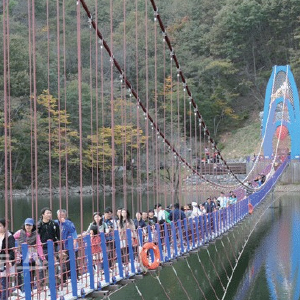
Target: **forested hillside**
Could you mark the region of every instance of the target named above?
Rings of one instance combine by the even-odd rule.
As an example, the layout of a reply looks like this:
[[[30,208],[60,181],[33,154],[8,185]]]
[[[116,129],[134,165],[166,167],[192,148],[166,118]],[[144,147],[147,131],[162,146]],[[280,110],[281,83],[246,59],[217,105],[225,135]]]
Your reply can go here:
[[[299,87],[300,80],[300,5],[298,0],[156,0],[159,12],[196,102],[213,137],[218,141],[221,134],[245,126],[263,107],[266,84],[274,65],[290,65]],[[31,142],[32,125],[31,120],[32,70],[29,66],[32,62],[31,37],[28,30],[29,22],[34,22],[35,53],[36,96],[38,94],[37,113],[39,148],[39,173],[41,177],[48,177],[48,155],[49,146],[48,125],[52,127],[52,164],[58,163],[58,159],[64,150],[58,144],[68,144],[69,179],[72,178],[72,184],[78,184],[79,157],[78,104],[78,90],[76,0],[53,1],[43,0],[35,1],[34,18],[28,19],[28,1],[20,0],[9,0],[9,35],[2,36],[7,29],[3,30],[3,1],[0,5],[1,23],[1,37],[0,52],[4,52],[3,45],[9,43],[9,72],[10,117],[12,168],[15,172],[13,180],[16,188],[31,185],[31,163],[32,157]],[[134,64],[136,60],[135,45],[133,41],[135,34],[143,35],[144,27],[135,28],[136,15],[134,11],[137,5],[141,8],[137,17],[143,21],[145,1],[113,0],[113,40],[115,54],[122,63],[124,53],[122,36],[123,26],[124,2],[126,6],[127,25],[126,74],[135,84],[137,75]],[[109,116],[104,123],[102,118],[90,120],[88,117],[83,119],[82,135],[85,139],[83,143],[83,162],[85,178],[87,181],[95,167],[91,159],[91,154],[94,150],[90,145],[94,138],[91,128],[98,128],[106,146],[102,150],[101,168],[108,168],[112,149],[109,140],[112,133],[109,127]],[[81,24],[82,62],[82,114],[86,116],[91,113],[90,100],[96,94],[95,77],[90,81],[90,66],[95,64],[95,49],[91,53],[89,47],[91,30],[86,19],[86,24]],[[111,41],[109,0],[97,0],[98,24],[107,41]],[[146,137],[128,124],[127,132],[131,132],[126,147],[136,149],[136,135],[141,134],[140,145],[145,142]],[[1,151],[0,164],[1,171],[0,176],[4,177],[4,126],[2,126],[0,140]],[[4,94],[4,60],[0,59],[0,94]],[[147,72],[145,62],[141,59],[138,68],[140,74]],[[152,23],[154,16],[148,0],[148,21]],[[96,12],[95,0],[86,0],[86,3]],[[145,83],[139,82],[140,94],[146,94]],[[115,137],[117,141],[122,139],[122,131],[116,128]],[[149,46],[149,65],[154,62],[154,54]],[[138,55],[142,58],[146,51],[141,44]],[[110,87],[104,85],[104,97],[108,96]],[[4,97],[1,95],[1,111],[4,106]],[[190,127],[181,120],[182,125],[186,127],[189,134]],[[116,142],[115,151],[123,151]],[[107,61],[103,69],[109,70],[110,65]],[[60,179],[53,177],[54,186]],[[67,134],[62,135],[62,128],[66,128]],[[102,76],[110,76],[106,71]],[[60,60],[56,60],[60,51]],[[62,173],[63,180],[67,180]],[[2,111],[1,118],[4,123]]]

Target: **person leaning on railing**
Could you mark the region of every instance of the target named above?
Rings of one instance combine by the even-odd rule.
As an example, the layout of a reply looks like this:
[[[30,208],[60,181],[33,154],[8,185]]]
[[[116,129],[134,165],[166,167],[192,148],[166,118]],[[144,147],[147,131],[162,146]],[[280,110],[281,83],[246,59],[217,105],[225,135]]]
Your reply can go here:
[[[30,267],[30,274],[31,288],[33,288],[34,282],[35,271],[35,267],[41,266],[42,261],[44,265],[46,262],[42,247],[41,241],[39,236],[36,230],[36,226],[32,218],[27,218],[24,223],[21,229],[14,234],[14,238],[18,241],[18,249],[21,255],[20,260],[18,263],[17,272],[18,273],[17,278],[17,286],[23,293],[24,291],[23,280],[22,276],[23,270],[23,263],[25,259],[27,259]],[[28,248],[28,252],[27,257],[22,257],[22,244],[27,242]],[[44,274],[41,272],[38,273],[40,277]]]

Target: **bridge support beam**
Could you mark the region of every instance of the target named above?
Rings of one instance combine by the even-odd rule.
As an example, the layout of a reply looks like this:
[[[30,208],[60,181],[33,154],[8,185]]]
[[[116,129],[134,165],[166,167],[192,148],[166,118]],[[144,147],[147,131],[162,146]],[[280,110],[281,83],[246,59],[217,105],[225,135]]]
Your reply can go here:
[[[270,78],[266,89],[264,109],[262,124],[262,132],[264,156],[271,158],[274,153],[273,144],[273,138],[278,127],[282,125],[287,128],[291,141],[291,149],[286,150],[291,152],[291,159],[300,159],[300,118],[299,97],[297,87],[289,65],[286,66],[274,66],[272,74]]]

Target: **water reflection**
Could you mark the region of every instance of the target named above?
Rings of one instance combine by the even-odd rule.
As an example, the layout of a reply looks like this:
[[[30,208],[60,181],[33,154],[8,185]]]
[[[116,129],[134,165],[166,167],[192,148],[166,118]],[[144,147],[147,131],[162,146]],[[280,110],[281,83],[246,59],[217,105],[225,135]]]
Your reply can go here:
[[[298,196],[290,194],[282,197],[270,208],[265,216],[263,221],[252,238],[247,251],[253,252],[246,269],[243,273],[236,274],[235,277],[242,275],[240,282],[238,282],[237,290],[233,299],[239,300],[254,299],[262,299],[271,300],[300,299],[300,270],[299,266],[300,260],[299,248],[300,244],[300,201]],[[226,299],[231,299],[229,294]],[[255,242],[259,238],[259,243]]]

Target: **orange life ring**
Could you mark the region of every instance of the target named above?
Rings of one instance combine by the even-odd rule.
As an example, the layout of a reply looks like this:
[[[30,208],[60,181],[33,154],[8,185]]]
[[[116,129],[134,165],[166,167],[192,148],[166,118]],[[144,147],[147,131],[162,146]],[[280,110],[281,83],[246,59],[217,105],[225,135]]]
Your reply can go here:
[[[143,245],[140,255],[141,260],[144,266],[149,269],[153,270],[157,268],[159,266],[160,262],[160,254],[158,246],[156,245],[152,242],[148,242]],[[151,248],[152,249],[154,253],[154,261],[151,263],[149,262],[148,257],[148,252]]]

